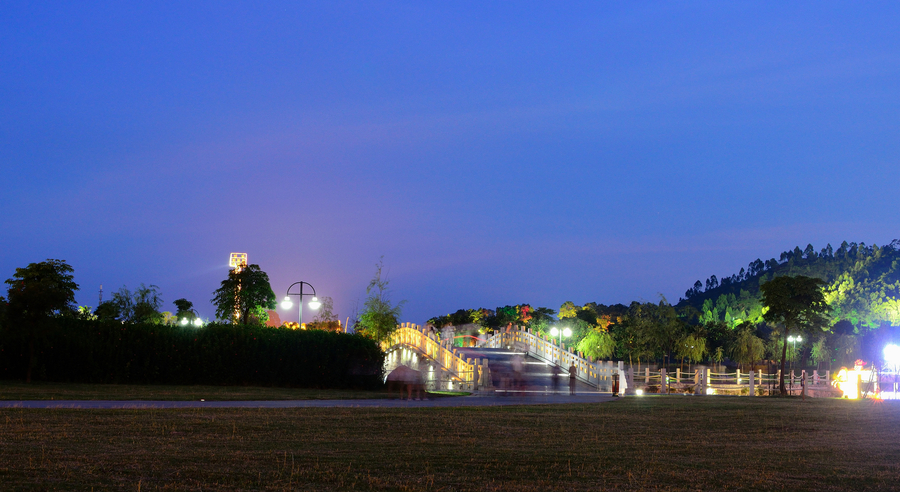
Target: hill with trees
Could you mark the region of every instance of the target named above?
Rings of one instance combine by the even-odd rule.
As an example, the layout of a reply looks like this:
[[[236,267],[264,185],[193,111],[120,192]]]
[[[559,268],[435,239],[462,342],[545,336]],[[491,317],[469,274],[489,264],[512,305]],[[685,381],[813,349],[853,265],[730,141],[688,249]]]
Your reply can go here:
[[[720,279],[713,275],[704,282],[698,280],[674,306],[662,296],[659,302],[633,302],[628,305],[591,302],[581,305],[566,301],[557,313],[547,308],[532,309],[528,304],[500,307],[495,310],[471,309],[433,318],[429,322],[438,327],[474,323],[485,333],[509,323],[525,326],[546,334],[552,325],[564,325],[572,329],[573,335],[564,342],[591,357],[623,359],[632,362],[730,362],[745,366],[765,360],[780,359],[785,351],[788,360],[821,367],[851,365],[857,357],[872,361],[881,360],[881,348],[889,341],[900,342],[900,240],[883,246],[844,242],[836,249],[829,245],[817,251],[812,245],[783,252],[776,258],[754,260],[738,272]],[[783,338],[784,325],[769,318],[760,287],[773,279],[786,276],[819,279],[827,306],[827,321],[821,326],[793,333],[802,333],[802,342],[786,345]]]

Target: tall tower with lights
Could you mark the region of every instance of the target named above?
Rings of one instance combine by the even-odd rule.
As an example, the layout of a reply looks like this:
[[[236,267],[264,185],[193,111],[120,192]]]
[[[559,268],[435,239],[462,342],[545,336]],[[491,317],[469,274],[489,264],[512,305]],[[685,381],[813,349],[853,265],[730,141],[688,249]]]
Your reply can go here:
[[[235,274],[240,273],[243,269],[247,267],[248,256],[247,253],[230,253],[229,266]],[[239,300],[240,292],[240,285],[238,285],[235,294],[235,302],[234,320],[237,321],[240,316],[240,298]]]
[[[248,262],[248,257],[247,253],[231,253],[229,263],[230,268],[235,270],[235,273],[239,273],[247,266]]]

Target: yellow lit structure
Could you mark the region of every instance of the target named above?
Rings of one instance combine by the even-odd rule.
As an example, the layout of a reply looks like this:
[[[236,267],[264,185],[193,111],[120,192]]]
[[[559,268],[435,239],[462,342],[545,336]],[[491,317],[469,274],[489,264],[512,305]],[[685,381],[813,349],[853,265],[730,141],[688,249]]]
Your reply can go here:
[[[247,253],[234,253],[230,253],[229,266],[236,273],[240,273],[248,264],[248,257]],[[234,319],[238,320],[240,316],[240,312],[237,307],[240,303],[236,301],[241,287],[238,284],[238,290],[236,293]]]
[[[842,391],[844,398],[853,399],[861,399],[863,391],[863,386],[871,382],[872,386],[869,392],[871,393],[873,398],[878,398],[879,391],[877,382],[877,378],[873,370],[864,368],[865,363],[858,359],[853,369],[842,368],[836,375],[832,385]]]
[[[239,273],[244,268],[248,265],[248,257],[247,253],[230,253],[229,267],[235,270],[235,273]]]

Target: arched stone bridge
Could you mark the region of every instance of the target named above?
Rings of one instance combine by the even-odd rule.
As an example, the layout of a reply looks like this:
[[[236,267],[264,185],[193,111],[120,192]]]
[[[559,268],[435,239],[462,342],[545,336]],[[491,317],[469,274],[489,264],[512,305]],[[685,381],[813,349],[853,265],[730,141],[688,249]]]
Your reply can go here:
[[[453,347],[451,340],[443,340],[427,328],[404,322],[382,345],[387,355],[386,373],[403,364],[422,371],[426,381],[426,387],[431,390],[454,390],[458,391],[536,393],[568,392],[568,368],[574,364],[577,370],[576,392],[611,392],[612,375],[622,367],[609,361],[594,361],[519,327],[504,329],[479,342],[476,347]]]

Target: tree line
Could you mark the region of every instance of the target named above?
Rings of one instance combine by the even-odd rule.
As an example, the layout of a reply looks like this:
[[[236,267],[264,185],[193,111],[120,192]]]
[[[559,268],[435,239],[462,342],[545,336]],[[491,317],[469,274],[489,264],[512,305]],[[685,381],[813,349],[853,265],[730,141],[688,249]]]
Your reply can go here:
[[[158,286],[143,284],[133,292],[123,287],[94,311],[75,305],[75,293],[79,287],[75,282],[72,267],[62,260],[51,259],[19,268],[7,282],[7,298],[0,296],[0,377],[35,378],[61,381],[217,384],[259,384],[324,387],[369,386],[380,384],[384,357],[376,341],[363,336],[317,331],[299,331],[265,327],[265,309],[274,308],[274,296],[266,274],[255,265],[231,271],[213,295],[220,322],[198,327],[192,323],[173,322],[197,319],[191,302],[181,298],[174,302],[178,310],[176,316],[160,312],[162,301]]]
[[[563,342],[592,357],[625,360],[635,363],[731,363],[746,367],[765,360],[787,360],[821,368],[852,365],[856,359],[880,360],[882,347],[891,340],[900,340],[900,240],[883,246],[844,242],[835,250],[830,244],[818,251],[811,244],[803,249],[796,247],[766,261],[757,258],[737,273],[718,279],[714,274],[704,282],[698,280],[674,306],[663,297],[657,302],[633,302],[628,305],[566,302],[556,311],[546,308],[533,309],[527,304],[486,309],[459,310],[452,314],[432,318],[429,322],[437,327],[473,324],[484,334],[509,323],[527,327],[546,336],[552,326],[569,327],[573,335]],[[772,316],[772,306],[766,304],[765,285],[777,286],[782,278],[805,278],[819,286],[812,290],[821,293],[820,316],[783,319]],[[801,341],[786,343],[792,329]]]

